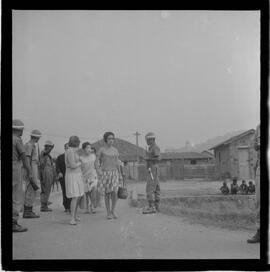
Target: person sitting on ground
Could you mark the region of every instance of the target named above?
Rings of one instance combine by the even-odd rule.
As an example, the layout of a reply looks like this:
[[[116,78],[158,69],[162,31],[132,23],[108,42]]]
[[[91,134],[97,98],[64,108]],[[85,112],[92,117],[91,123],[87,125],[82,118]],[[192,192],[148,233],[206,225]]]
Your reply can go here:
[[[223,183],[223,185],[220,189],[221,193],[225,195],[229,194],[229,188],[225,180]]]
[[[252,181],[249,181],[249,184],[247,188],[247,193],[250,194],[255,194],[255,186]]]
[[[242,180],[242,183],[239,188],[239,193],[242,194],[247,194],[247,189],[248,187],[245,180]]]
[[[233,181],[231,185],[231,194],[237,194],[237,193],[239,189],[239,187],[237,183],[237,178],[233,178]]]

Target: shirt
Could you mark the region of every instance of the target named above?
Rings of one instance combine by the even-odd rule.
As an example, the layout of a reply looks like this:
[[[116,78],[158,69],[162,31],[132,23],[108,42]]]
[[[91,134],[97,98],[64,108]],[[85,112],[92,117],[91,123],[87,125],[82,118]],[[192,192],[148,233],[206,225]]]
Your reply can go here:
[[[25,144],[26,157],[27,156],[31,157],[31,162],[39,163],[38,162],[38,155],[37,151],[36,146],[33,142],[30,141]]]
[[[65,159],[65,155],[64,153],[62,154],[57,157],[56,164],[56,170],[58,174],[61,173],[62,173],[64,177],[65,175],[66,170]]]
[[[157,144],[154,143],[151,147],[150,145],[147,153],[147,167],[150,167],[155,164],[160,160],[160,149],[157,145]]]
[[[25,150],[21,137],[17,136],[18,135],[13,135],[13,162],[19,162],[23,159],[21,158],[23,153],[25,153]]]
[[[45,154],[44,149],[41,153],[40,158],[40,165],[43,170],[46,166],[47,167],[53,168],[53,162],[51,156],[49,154]]]
[[[101,168],[104,170],[111,170],[118,169],[119,165],[119,154],[117,149],[113,147],[109,149],[102,147],[98,150],[97,156],[101,163]]]

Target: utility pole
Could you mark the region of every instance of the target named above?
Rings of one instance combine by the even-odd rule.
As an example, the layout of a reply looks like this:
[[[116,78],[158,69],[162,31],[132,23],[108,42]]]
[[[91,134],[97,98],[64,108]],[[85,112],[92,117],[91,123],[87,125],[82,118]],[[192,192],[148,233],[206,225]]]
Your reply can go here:
[[[138,138],[141,134],[137,131],[135,132],[137,133],[132,134],[136,136],[136,146],[139,147]],[[137,162],[139,162],[139,158],[138,149],[137,150]]]

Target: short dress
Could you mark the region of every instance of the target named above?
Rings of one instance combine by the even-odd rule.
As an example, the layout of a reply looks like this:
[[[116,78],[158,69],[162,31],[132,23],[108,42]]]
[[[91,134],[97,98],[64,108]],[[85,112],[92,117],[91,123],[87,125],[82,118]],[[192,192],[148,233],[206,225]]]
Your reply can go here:
[[[81,165],[79,161],[79,156],[74,148],[70,148],[66,151],[65,156],[66,171],[65,176],[66,194],[68,198],[80,197],[84,195],[84,186],[82,173],[81,169]]]
[[[116,166],[119,164],[118,159],[118,153],[117,149],[115,155],[109,155],[104,153],[103,150],[105,149],[101,149],[100,151],[99,149],[99,153],[101,164],[102,174],[100,182],[98,186],[98,189],[102,194],[107,193],[116,192],[117,194],[118,189],[121,185],[120,179],[119,172]],[[109,163],[113,166],[115,166],[110,169],[106,168],[103,167],[104,163],[105,160],[108,166]]]
[[[82,163],[81,167],[82,171],[84,184],[84,188],[85,192],[89,192],[93,190],[91,189],[97,188],[98,183],[98,179],[97,174],[95,167],[95,162],[96,158],[95,154],[91,154],[88,156],[83,156],[81,157]]]

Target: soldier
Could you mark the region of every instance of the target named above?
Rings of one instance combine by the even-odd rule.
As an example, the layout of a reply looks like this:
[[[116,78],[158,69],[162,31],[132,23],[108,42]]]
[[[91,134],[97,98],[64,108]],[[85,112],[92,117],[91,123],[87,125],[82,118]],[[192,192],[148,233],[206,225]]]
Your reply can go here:
[[[12,176],[13,182],[12,198],[13,206],[13,219],[12,217],[13,232],[24,232],[28,229],[18,224],[19,215],[19,211],[21,210],[22,201],[23,197],[22,182],[22,162],[27,172],[27,176],[30,181],[33,182],[33,177],[31,168],[29,162],[26,158],[26,154],[21,137],[23,134],[24,125],[22,121],[15,119],[17,120],[13,120],[12,129],[13,127],[13,152],[12,156],[13,166],[13,178]]]
[[[40,188],[37,186],[38,176],[38,156],[35,143],[36,144],[38,142],[41,137],[41,132],[37,130],[33,130],[31,133],[31,137],[30,141],[25,144],[26,156],[32,169],[34,184],[31,184],[29,179],[25,176],[26,188],[25,192],[24,209],[23,218],[39,218],[40,216],[34,213],[33,210],[33,206],[35,202],[36,196],[36,191]]]
[[[257,231],[255,235],[251,238],[246,241],[249,243],[259,243],[260,241],[260,124],[259,124],[256,129],[254,140],[254,148],[257,152],[257,161],[256,165],[257,165],[255,173],[255,185],[256,189],[255,193],[256,203],[256,221]]]
[[[41,179],[41,196],[40,194],[41,206],[40,211],[43,212],[50,212],[53,210],[49,208],[48,209],[49,201],[49,196],[51,191],[51,187],[54,179],[55,177],[56,179],[55,174],[53,162],[50,153],[54,147],[54,145],[51,140],[47,140],[44,145],[44,149],[41,153],[40,161]]]
[[[148,149],[146,163],[147,169],[149,173],[147,181],[146,190],[147,197],[148,203],[148,207],[147,207],[143,210],[143,214],[155,213],[159,211],[160,193],[159,174],[159,170],[158,163],[160,159],[160,149],[155,142],[155,137],[154,133],[151,133],[151,132],[146,134],[145,138],[148,146],[149,146]]]

